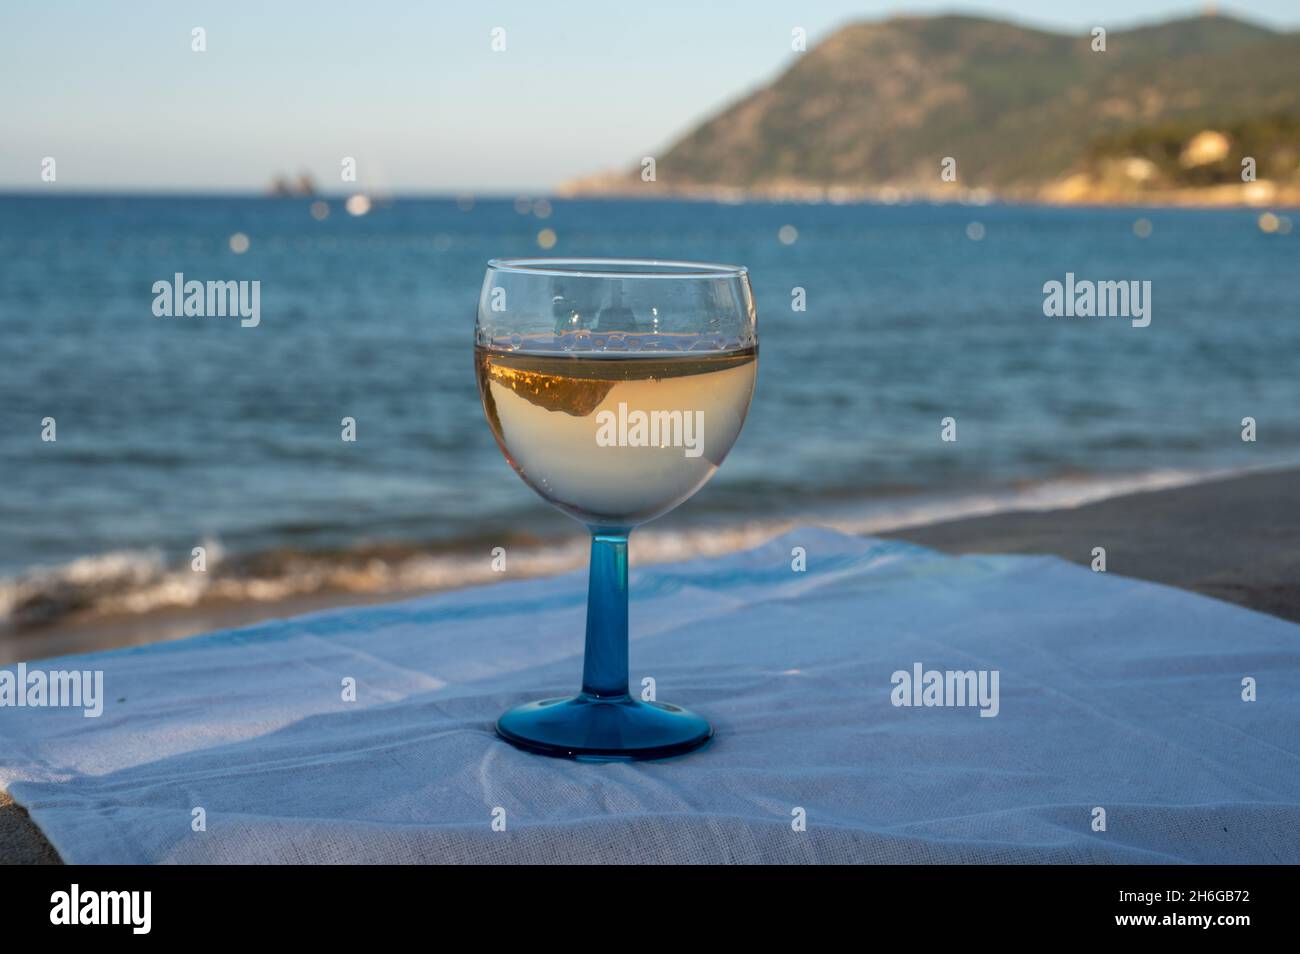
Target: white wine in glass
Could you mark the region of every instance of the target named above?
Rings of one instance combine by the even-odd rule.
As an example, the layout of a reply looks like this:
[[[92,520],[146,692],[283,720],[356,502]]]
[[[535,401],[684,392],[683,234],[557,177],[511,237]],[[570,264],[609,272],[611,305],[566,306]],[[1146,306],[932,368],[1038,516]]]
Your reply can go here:
[[[740,433],[754,388],[757,363],[756,348],[722,352],[670,351],[646,354],[550,352],[526,349],[513,353],[476,348],[479,385],[490,426],[509,462],[530,486],[555,506],[586,525],[639,524],[666,513],[695,493],[713,475]]]

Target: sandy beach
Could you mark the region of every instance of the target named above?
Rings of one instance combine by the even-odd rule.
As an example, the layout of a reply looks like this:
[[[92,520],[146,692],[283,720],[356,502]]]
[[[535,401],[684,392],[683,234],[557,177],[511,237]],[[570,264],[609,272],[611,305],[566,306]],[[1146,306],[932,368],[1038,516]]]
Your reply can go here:
[[[1185,589],[1300,623],[1300,469],[1280,469],[1160,491],[1122,496],[1075,508],[1038,512],[1011,512],[883,533],[952,553],[1049,553],[1082,565],[1091,565],[1093,547],[1106,547],[1107,571]]]
[[[1178,587],[1300,623],[1300,468],[1266,471],[1166,490],[1121,496],[1074,508],[1035,512],[1011,512],[902,529],[886,534],[952,553],[1027,553],[1052,554],[1084,566],[1091,564],[1093,547],[1106,547],[1108,572]],[[0,863],[59,863],[57,853],[8,796],[0,793]],[[192,626],[194,621],[175,618],[152,621],[144,628],[118,623],[101,633],[100,647],[143,643],[142,633],[165,639],[168,626]],[[220,616],[220,625],[232,625],[270,616],[283,616],[323,607],[311,602],[242,608]],[[65,635],[65,641],[80,642],[75,635]]]

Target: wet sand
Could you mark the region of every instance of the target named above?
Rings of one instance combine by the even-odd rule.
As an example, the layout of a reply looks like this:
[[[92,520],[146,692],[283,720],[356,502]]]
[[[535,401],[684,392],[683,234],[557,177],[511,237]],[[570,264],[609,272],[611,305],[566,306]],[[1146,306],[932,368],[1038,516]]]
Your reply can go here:
[[[1105,547],[1107,572],[1178,587],[1300,623],[1300,469],[1261,471],[1243,476],[1160,491],[1122,496],[1075,508],[1040,512],[1012,512],[893,531],[881,536],[900,538],[952,553],[1049,553],[1086,566],[1091,565],[1093,547]]]
[[[1300,469],[1267,471],[1179,488],[1122,496],[1074,508],[1035,512],[1010,512],[891,531],[881,536],[904,539],[951,553],[1048,553],[1085,566],[1092,564],[1094,547],[1105,547],[1108,572],[1174,586],[1300,623]],[[196,625],[218,628],[323,608],[335,601],[315,601],[233,608],[196,622],[192,614],[113,623],[66,632],[59,648],[45,646],[39,655],[144,643],[194,632]],[[0,792],[0,863],[58,863],[58,855],[20,808]],[[388,601],[392,595],[351,603]]]

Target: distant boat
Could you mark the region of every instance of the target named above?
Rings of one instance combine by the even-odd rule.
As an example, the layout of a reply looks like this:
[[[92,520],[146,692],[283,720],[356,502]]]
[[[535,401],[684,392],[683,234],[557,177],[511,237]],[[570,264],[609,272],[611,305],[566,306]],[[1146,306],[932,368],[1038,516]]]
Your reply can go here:
[[[269,191],[270,196],[278,198],[295,197],[311,197],[317,195],[317,190],[314,180],[308,172],[300,172],[296,178],[292,179],[278,174],[273,178]]]

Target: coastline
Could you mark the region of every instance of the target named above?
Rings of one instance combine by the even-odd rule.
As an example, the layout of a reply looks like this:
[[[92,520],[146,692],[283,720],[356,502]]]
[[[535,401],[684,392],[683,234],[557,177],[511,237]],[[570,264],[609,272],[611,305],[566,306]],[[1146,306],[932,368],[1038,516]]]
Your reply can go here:
[[[1126,476],[1062,478],[1026,485],[952,493],[870,498],[757,521],[640,531],[632,551],[633,567],[712,556],[756,546],[798,525],[816,524],[855,534],[900,538],[952,553],[1049,553],[1088,566],[1094,546],[1106,546],[1109,571],[1193,590],[1300,622],[1300,583],[1286,583],[1300,578],[1300,542],[1287,549],[1287,517],[1300,509],[1300,469],[1293,463],[1240,470],[1158,471]],[[510,548],[508,575],[495,571],[480,551],[414,552],[384,563],[365,551],[335,573],[346,585],[314,585],[331,574],[311,566],[303,576],[315,589],[292,578],[218,579],[211,593],[195,593],[177,582],[186,570],[168,570],[142,590],[115,596],[100,610],[71,612],[47,623],[0,634],[0,665],[149,644],[339,607],[372,605],[468,587],[583,570],[587,557],[586,540],[578,534]],[[1300,526],[1291,526],[1291,539],[1300,541]],[[1205,539],[1215,540],[1213,547],[1197,546]]]
[[[646,183],[622,176],[607,177],[599,175],[560,183],[554,190],[555,198],[571,200],[619,199],[697,201],[739,205],[754,202],[804,204],[868,204],[901,205],[919,203],[946,205],[1016,205],[1055,208],[1107,207],[1111,208],[1264,209],[1300,210],[1300,186],[1263,180],[1208,186],[1141,191],[1084,181],[1075,175],[1040,187],[999,189],[930,184],[854,186],[785,182],[743,187],[704,183],[672,185],[659,182]]]

